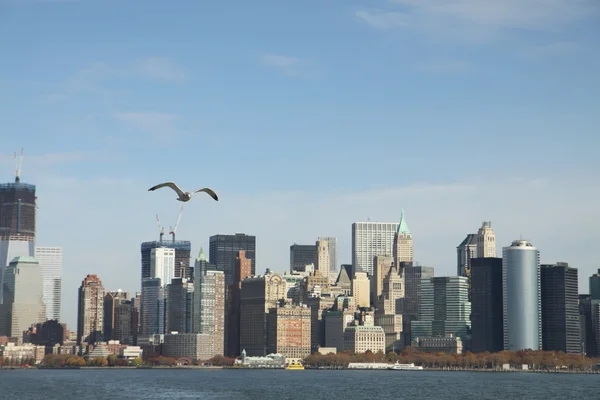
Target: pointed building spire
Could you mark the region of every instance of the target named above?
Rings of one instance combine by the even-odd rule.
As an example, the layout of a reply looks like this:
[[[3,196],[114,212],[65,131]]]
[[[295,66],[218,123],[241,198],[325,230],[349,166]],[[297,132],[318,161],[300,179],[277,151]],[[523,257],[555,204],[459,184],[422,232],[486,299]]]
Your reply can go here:
[[[202,247],[201,246],[199,254],[196,260],[199,261],[207,261],[207,259],[204,252]]]
[[[398,225],[396,234],[405,234],[409,235],[411,234],[409,230],[406,222],[404,213],[404,209],[402,209],[401,212],[401,217],[400,222]]]

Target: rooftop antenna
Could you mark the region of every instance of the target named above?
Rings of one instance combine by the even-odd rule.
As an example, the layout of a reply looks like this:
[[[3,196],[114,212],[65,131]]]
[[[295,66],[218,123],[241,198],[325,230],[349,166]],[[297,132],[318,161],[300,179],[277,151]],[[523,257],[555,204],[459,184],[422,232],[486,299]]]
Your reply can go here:
[[[23,155],[23,148],[21,148],[20,158],[18,160],[16,151],[14,154],[15,170],[15,183],[19,183],[20,181],[20,175],[22,167]]]
[[[164,228],[160,223],[159,217],[157,213],[156,215],[156,219],[159,230],[160,243],[162,243],[164,234]]]

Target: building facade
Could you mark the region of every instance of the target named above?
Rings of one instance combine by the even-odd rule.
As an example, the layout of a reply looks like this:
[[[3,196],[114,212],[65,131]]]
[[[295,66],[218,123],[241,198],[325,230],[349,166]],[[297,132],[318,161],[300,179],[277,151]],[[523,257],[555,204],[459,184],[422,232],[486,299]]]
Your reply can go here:
[[[327,241],[328,245],[329,253],[329,260],[330,264],[329,269],[329,276],[332,277],[334,282],[337,277],[338,273],[338,261],[337,242],[337,238],[333,237],[319,237],[318,240],[320,241],[322,240]]]
[[[306,245],[294,244],[290,246],[290,272],[295,271],[304,272],[307,265],[311,265],[316,266],[318,263],[318,254],[316,245]]]
[[[471,345],[473,353],[478,353],[487,351],[493,353],[502,351],[504,347],[503,328],[503,308],[502,285],[502,258],[475,258],[471,259],[471,300],[472,308],[471,321],[472,337]]]
[[[581,337],[579,313],[578,276],[578,270],[560,262],[553,265],[541,265],[541,301],[542,323],[542,349],[546,351],[559,351],[577,354],[581,354]]]
[[[356,222],[352,224],[352,247],[353,273],[358,272],[364,272],[373,275],[374,261],[374,256],[393,255],[394,238],[396,234],[399,224],[395,223],[377,222],[372,222]]]
[[[46,309],[46,320],[61,320],[61,306],[62,284],[62,276],[63,254],[62,248],[58,247],[41,247],[35,246],[35,257],[39,264],[41,270],[43,283],[43,298]]]
[[[145,242],[141,244],[141,279],[149,278],[153,278],[151,270],[151,255],[153,249],[165,248],[174,249],[175,253],[174,258],[174,277],[190,278],[191,242],[178,240],[161,240],[158,241]],[[162,285],[167,285],[169,282],[164,281]]]
[[[80,345],[84,343],[92,344],[99,341],[103,341],[104,311],[104,304],[105,290],[99,277],[93,274],[88,274],[79,288],[77,342]]]
[[[405,297],[402,302],[403,328],[404,345],[407,346],[411,345],[412,341],[411,335],[412,329],[412,321],[418,320],[421,304],[421,284],[423,279],[434,278],[434,267],[418,266],[407,264],[404,268]]]
[[[204,276],[196,280],[194,331],[196,333],[210,335],[209,348],[213,355],[225,355],[225,280],[223,271],[206,271]]]
[[[140,311],[140,335],[146,337],[158,334],[164,334],[166,330],[166,301],[165,290],[160,279],[156,278],[144,278],[142,281],[141,304]]]
[[[174,278],[168,286],[166,290],[167,294],[167,299],[166,303],[167,309],[167,313],[166,317],[167,323],[167,327],[166,332],[193,333],[194,302],[195,288],[193,283],[184,278]]]
[[[33,324],[43,323],[46,319],[45,306],[43,302],[43,297],[42,274],[38,263],[36,259],[32,257],[16,257],[5,270],[4,283],[5,287],[4,296],[4,301],[0,310],[0,334],[17,340],[18,344],[22,342],[23,332],[27,331]]]
[[[267,353],[274,353],[281,354],[291,361],[298,361],[303,359],[311,354],[311,310],[306,306],[302,306],[284,305],[286,306],[270,308],[267,319],[268,332],[267,333]]]
[[[504,350],[510,350],[515,351],[529,349],[536,351],[542,349],[542,324],[539,251],[527,240],[517,240],[512,242],[511,246],[503,248],[503,326]]]
[[[256,265],[256,237],[242,233],[237,233],[234,235],[226,235],[222,234],[211,236],[209,240],[209,257],[210,263],[216,266],[218,270],[224,271],[225,277],[225,284],[228,285],[234,283],[234,274],[235,260],[239,250],[245,251],[245,256],[252,261],[252,275],[255,275]]]

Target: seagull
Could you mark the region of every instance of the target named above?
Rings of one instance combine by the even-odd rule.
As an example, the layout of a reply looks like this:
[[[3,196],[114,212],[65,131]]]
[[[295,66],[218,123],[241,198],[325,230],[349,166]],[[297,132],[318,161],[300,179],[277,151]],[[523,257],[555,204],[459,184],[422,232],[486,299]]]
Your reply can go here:
[[[178,195],[177,200],[183,202],[188,202],[191,198],[194,193],[201,192],[205,192],[210,196],[216,201],[218,201],[218,197],[216,193],[210,188],[206,188],[198,189],[192,192],[185,192],[180,189],[174,182],[167,182],[156,185],[149,189],[149,191],[153,191],[159,189],[163,187],[169,187],[173,189]]]

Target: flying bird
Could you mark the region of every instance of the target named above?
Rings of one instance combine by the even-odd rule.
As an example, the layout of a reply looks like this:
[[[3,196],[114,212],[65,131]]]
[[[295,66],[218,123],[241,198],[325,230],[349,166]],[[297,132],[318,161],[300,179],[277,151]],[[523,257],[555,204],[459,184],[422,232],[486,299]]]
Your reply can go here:
[[[178,195],[177,200],[183,202],[188,202],[191,198],[194,193],[201,192],[205,192],[210,196],[216,201],[218,201],[218,197],[216,193],[210,188],[206,188],[198,189],[192,192],[185,192],[180,189],[174,182],[165,182],[152,187],[148,190],[153,191],[165,187],[169,187],[175,191]]]

